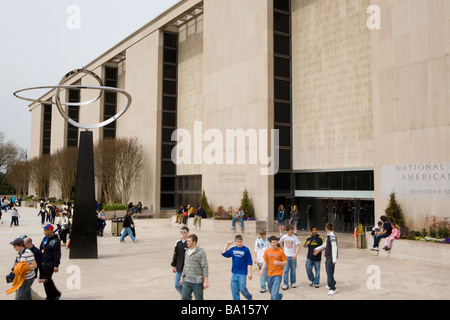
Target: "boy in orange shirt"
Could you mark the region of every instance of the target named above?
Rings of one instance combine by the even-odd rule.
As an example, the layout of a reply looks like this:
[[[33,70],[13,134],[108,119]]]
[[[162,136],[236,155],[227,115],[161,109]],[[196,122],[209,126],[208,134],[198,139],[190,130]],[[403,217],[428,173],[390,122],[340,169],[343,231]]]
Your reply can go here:
[[[287,263],[287,258],[282,249],[278,245],[278,238],[272,235],[269,239],[270,247],[266,249],[263,257],[264,261],[263,265],[261,269],[260,275],[261,277],[265,269],[267,266],[268,287],[271,294],[271,300],[281,300],[283,296],[279,291],[281,285],[283,273],[283,268]]]

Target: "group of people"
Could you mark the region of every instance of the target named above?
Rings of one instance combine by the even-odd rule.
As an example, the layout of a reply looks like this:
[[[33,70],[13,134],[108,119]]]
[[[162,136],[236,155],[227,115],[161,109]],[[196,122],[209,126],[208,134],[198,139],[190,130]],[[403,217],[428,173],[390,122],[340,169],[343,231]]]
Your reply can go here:
[[[12,210],[11,213],[10,227],[19,225],[19,220],[20,216],[18,211],[16,207],[21,206],[22,199],[19,197],[13,196],[10,201],[6,196],[1,197],[3,198],[0,197],[0,223],[3,224],[2,216],[4,211],[5,213],[8,212],[8,209]]]
[[[50,224],[43,226],[44,236],[39,247],[35,247],[31,238],[23,235],[15,239],[10,243],[17,253],[9,278],[12,283],[12,287],[6,292],[9,294],[16,292],[15,300],[24,300],[41,299],[37,293],[31,288],[34,282],[37,278],[39,283],[43,283],[46,296],[46,300],[59,300],[61,293],[56,287],[52,279],[52,275],[58,272],[61,258],[61,243],[59,237],[54,232],[54,227]]]
[[[0,213],[2,209],[3,211],[7,212],[8,208],[9,209],[11,210],[14,207],[19,207],[21,206],[22,198],[19,196],[13,196],[10,198],[8,198],[5,196],[1,197],[0,198]]]
[[[193,223],[194,226],[197,230],[197,228],[201,228],[201,220],[207,217],[206,211],[202,207],[201,205],[198,206],[196,212],[194,211],[194,207],[188,204],[186,208],[184,205],[180,205],[180,206],[177,212],[176,219],[176,223],[186,226],[187,224],[189,216],[194,218]]]
[[[392,240],[400,238],[401,232],[400,226],[394,223],[389,222],[386,216],[382,215],[379,222],[377,224],[372,230],[372,235],[374,238],[373,246],[368,249],[370,250],[379,251],[379,243],[381,239],[386,238],[385,242],[385,246],[382,248],[386,251],[389,251],[391,248]]]
[[[279,227],[280,237],[282,236],[284,231],[288,225],[292,226],[294,230],[294,234],[297,235],[297,232],[301,218],[300,212],[297,205],[292,205],[289,213],[285,208],[282,203],[278,208],[276,218]],[[307,230],[308,222],[311,228],[311,223],[313,215],[313,210],[311,205],[307,205],[303,221],[303,225],[301,226],[301,230]]]
[[[70,240],[70,235],[73,216],[73,210],[72,206],[70,202],[65,202],[60,209],[51,201],[45,202],[44,200],[40,200],[40,209],[38,215],[41,219],[41,225],[44,225],[47,221],[47,223],[56,225],[56,230],[54,230],[54,233],[58,233],[59,237],[62,241],[62,246],[66,247],[67,243],[67,236]]]
[[[295,234],[293,226],[288,226],[285,234],[279,238],[275,236],[268,237],[265,230],[260,230],[260,236],[255,240],[254,257],[248,247],[244,245],[244,241],[242,235],[236,235],[234,241],[228,241],[221,253],[223,257],[232,259],[231,278],[230,284],[233,300],[240,300],[240,293],[248,300],[252,300],[253,296],[247,288],[247,277],[250,281],[253,276],[252,265],[257,264],[260,270],[260,293],[270,292],[271,300],[281,300],[283,295],[280,291],[280,287],[285,290],[296,287],[296,279],[297,259],[300,249],[301,242]],[[205,250],[198,246],[198,237],[194,234],[189,234],[188,226],[181,226],[181,238],[176,241],[171,264],[175,275],[174,284],[176,289],[180,294],[182,300],[191,300],[193,294],[196,300],[203,300],[203,291],[209,287],[209,281],[208,264]],[[305,267],[310,287],[319,288],[320,276],[320,264],[323,251],[326,259],[325,264],[327,279],[328,294],[332,295],[336,293],[336,282],[334,278],[334,271],[338,256],[338,242],[331,223],[326,223],[325,228],[327,235],[326,240],[320,236],[316,227],[311,227],[311,235],[303,242],[303,247],[308,249]],[[234,242],[235,246],[230,247]]]

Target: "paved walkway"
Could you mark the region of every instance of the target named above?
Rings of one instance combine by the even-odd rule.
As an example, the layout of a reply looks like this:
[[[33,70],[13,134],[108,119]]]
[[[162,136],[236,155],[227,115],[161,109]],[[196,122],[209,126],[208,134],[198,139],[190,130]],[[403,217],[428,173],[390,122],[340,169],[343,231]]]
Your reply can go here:
[[[109,220],[105,230],[105,236],[98,239],[98,259],[90,260],[69,260],[69,249],[63,248],[60,270],[54,277],[55,284],[62,293],[61,300],[176,300],[180,298],[173,285],[174,276],[170,265],[174,243],[180,237],[179,228],[172,227],[169,219],[136,220],[138,243],[132,243],[129,238],[125,243],[119,243],[119,238],[111,235],[111,226]],[[309,288],[304,265],[306,254],[306,249],[301,248],[298,260],[297,275],[297,288],[291,288],[283,292],[285,300],[337,300],[426,299],[443,300],[450,299],[450,268],[378,257],[375,252],[355,248],[353,236],[338,234],[339,246],[339,258],[336,267],[337,294],[331,297],[327,295],[324,261],[321,266],[321,279],[320,288]],[[198,245],[206,250],[210,273],[210,288],[205,291],[205,300],[232,300],[229,282],[231,274],[231,260],[221,257],[221,251],[228,240],[234,240],[235,234],[226,230],[221,234],[193,229],[191,233],[197,234],[199,238]],[[0,275],[7,275],[17,252],[8,243],[23,233],[33,238],[35,246],[39,246],[43,233],[37,208],[19,208],[21,225],[10,227],[10,213],[3,213],[3,222],[0,226]],[[259,269],[254,265],[252,281],[248,281],[248,288],[256,300],[270,300],[270,293],[259,293]],[[14,294],[6,295],[5,291],[11,287],[3,279],[0,283],[0,300],[14,300]],[[256,235],[244,235],[244,244],[253,252],[254,247]],[[33,288],[40,296],[45,296],[42,284],[35,281]],[[302,243],[309,233],[299,232],[299,238]]]

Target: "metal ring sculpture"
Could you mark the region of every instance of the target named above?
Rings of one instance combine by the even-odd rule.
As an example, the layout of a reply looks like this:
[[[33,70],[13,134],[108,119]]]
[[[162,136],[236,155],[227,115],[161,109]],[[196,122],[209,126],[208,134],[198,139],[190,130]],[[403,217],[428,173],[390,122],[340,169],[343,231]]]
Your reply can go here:
[[[84,69],[76,69],[66,74],[57,86],[44,86],[21,89],[13,93],[14,96],[20,99],[32,102],[44,104],[56,104],[58,110],[64,119],[72,125],[79,128],[86,129],[86,130],[100,128],[114,122],[128,110],[131,104],[132,100],[131,96],[126,91],[117,88],[104,86],[101,78],[91,71]],[[88,105],[97,101],[101,96],[103,91],[114,92],[122,94],[127,98],[127,102],[123,108],[114,116],[100,123],[91,125],[80,124],[69,117],[69,116],[62,106],[81,106]],[[61,89],[79,89],[100,90],[98,96],[93,99],[86,101],[73,103],[67,102],[61,102],[60,97],[59,97]],[[18,94],[25,91],[37,90],[38,89],[55,89],[55,102],[37,99],[33,99],[19,96]],[[64,84],[72,77],[81,73],[83,73],[94,77],[99,84],[99,86],[67,85]]]

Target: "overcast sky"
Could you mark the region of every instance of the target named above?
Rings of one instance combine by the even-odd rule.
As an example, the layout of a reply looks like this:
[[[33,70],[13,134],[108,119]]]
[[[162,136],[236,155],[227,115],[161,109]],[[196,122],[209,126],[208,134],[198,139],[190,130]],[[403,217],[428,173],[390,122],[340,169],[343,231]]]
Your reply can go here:
[[[28,110],[29,103],[14,97],[12,92],[29,87],[57,85],[63,76],[69,71],[84,66],[171,7],[180,0],[0,0],[0,129],[6,136],[7,140],[11,140],[24,149],[29,150],[31,114]],[[23,92],[25,97],[39,98],[45,91]]]

